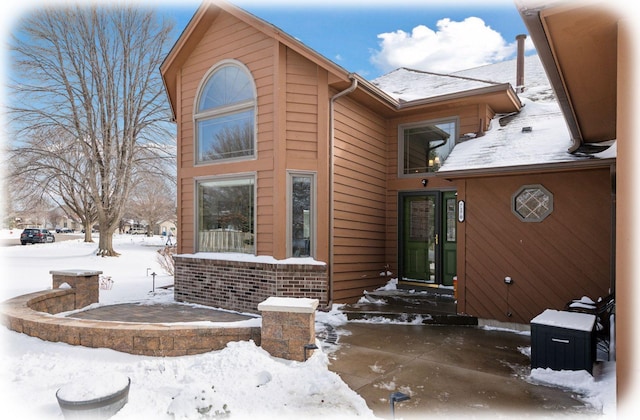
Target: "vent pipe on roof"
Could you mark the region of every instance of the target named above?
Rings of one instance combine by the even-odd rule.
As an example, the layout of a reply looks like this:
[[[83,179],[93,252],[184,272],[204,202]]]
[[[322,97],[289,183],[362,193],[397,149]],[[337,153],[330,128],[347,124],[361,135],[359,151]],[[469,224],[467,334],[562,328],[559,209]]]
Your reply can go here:
[[[524,45],[527,34],[521,34],[516,36],[517,46],[517,62],[516,75],[516,92],[519,93],[524,92]]]

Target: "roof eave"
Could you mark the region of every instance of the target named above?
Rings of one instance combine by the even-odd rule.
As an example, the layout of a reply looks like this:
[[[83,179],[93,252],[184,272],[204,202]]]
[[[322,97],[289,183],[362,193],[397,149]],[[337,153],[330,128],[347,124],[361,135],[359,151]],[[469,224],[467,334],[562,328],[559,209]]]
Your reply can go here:
[[[569,149],[570,154],[575,151],[582,145],[582,136],[580,129],[568,92],[564,88],[564,84],[559,70],[541,18],[540,13],[548,6],[530,7],[531,2],[524,0],[515,0],[516,6],[535,46],[537,52],[543,64],[543,67],[553,89],[560,108],[565,118],[572,140],[572,145]]]
[[[190,45],[194,45],[201,39],[208,28],[206,24],[211,22],[223,11],[246,23],[286,46],[325,69],[333,75],[333,79],[339,82],[351,83],[350,72],[323,56],[277,27],[246,11],[225,1],[218,0],[214,1],[203,1],[160,66],[160,71],[170,99],[172,111],[175,118],[176,83],[174,79],[179,67],[185,59]]]
[[[186,26],[161,64],[159,68],[169,100],[172,113],[172,121],[176,118],[177,83],[176,78],[180,65],[184,62],[185,58],[184,54],[187,46],[192,45],[200,40],[204,34],[204,30],[198,30],[201,26],[202,20],[213,21],[217,15],[216,10],[219,14],[220,8],[210,6],[217,6],[210,2],[204,1],[198,8]]]
[[[475,96],[489,95],[497,93],[506,92],[509,99],[509,109],[501,110],[497,112],[507,112],[519,110],[522,106],[521,102],[515,91],[509,83],[505,83],[501,84],[496,84],[491,86],[479,88],[442,95],[435,96],[408,101],[400,101],[398,107],[399,110],[424,106],[427,105],[437,104],[465,99]]]
[[[435,176],[441,178],[448,180],[484,177],[493,176],[506,176],[518,174],[561,172],[600,168],[607,168],[616,163],[616,158],[609,158],[601,159],[595,158],[576,161],[559,162],[542,164],[516,165],[499,167],[470,169],[465,170],[447,171],[440,171],[435,173]]]

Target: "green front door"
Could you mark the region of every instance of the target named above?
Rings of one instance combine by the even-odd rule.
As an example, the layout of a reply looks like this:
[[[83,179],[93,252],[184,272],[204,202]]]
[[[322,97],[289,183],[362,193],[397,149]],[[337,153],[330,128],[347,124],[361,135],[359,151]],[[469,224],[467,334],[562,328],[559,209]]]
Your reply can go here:
[[[456,201],[455,192],[436,192],[404,193],[400,194],[400,245],[399,249],[400,261],[400,281],[405,282],[423,284],[430,286],[442,285],[451,286],[456,272]]]

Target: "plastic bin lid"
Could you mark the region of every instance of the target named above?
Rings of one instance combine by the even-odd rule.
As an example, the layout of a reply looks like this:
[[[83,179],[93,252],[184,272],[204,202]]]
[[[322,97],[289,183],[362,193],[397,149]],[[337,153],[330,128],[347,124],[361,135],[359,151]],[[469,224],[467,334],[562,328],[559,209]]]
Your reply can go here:
[[[531,324],[544,325],[558,327],[575,330],[586,331],[592,331],[595,321],[595,315],[581,313],[548,309],[531,320]]]

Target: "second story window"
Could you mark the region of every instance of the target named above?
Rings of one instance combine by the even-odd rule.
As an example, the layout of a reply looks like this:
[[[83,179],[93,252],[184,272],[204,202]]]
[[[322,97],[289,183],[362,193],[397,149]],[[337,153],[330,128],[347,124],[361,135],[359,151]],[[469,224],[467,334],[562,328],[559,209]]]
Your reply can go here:
[[[456,143],[457,133],[457,119],[451,119],[400,126],[399,131],[399,176],[437,172],[451,152]]]
[[[256,143],[255,129],[256,113],[256,97],[254,84],[249,72],[245,67],[235,62],[225,62],[216,68],[208,77],[200,91],[196,106],[195,117],[195,127],[196,163],[214,163],[219,161],[247,159],[255,157]]]

